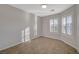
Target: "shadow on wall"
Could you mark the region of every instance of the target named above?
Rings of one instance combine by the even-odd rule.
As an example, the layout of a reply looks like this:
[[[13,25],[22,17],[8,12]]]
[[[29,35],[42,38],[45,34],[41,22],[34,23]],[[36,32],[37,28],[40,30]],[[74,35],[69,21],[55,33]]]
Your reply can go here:
[[[22,31],[22,42],[25,42],[30,41],[30,27],[28,27],[23,30]]]

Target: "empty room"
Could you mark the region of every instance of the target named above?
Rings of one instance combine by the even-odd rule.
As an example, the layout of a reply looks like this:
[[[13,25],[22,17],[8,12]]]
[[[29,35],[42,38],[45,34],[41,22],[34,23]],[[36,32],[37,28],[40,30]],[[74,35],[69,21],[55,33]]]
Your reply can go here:
[[[0,54],[78,54],[79,52],[79,5],[77,4],[0,4]]]

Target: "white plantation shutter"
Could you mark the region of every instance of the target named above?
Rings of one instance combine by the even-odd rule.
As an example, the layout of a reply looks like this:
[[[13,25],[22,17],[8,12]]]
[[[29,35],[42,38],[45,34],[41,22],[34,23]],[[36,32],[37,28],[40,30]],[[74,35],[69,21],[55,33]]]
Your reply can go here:
[[[68,16],[66,16],[62,18],[62,33],[67,33],[65,34],[71,35],[72,33],[72,16],[70,15]]]
[[[58,32],[58,19],[54,18],[55,19],[51,19],[50,22],[50,32]]]

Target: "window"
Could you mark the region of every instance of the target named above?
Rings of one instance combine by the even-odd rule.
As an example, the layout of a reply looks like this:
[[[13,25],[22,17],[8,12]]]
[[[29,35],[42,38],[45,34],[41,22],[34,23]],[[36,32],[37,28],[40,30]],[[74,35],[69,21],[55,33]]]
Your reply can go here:
[[[50,32],[58,32],[58,19],[54,18],[55,19],[51,19],[50,22]]]
[[[52,19],[50,21],[50,32],[53,32],[54,31],[53,27],[54,29],[54,23]]]
[[[65,34],[71,35],[72,33],[72,16],[70,15],[71,16],[66,16],[62,18],[62,33],[67,33]]]

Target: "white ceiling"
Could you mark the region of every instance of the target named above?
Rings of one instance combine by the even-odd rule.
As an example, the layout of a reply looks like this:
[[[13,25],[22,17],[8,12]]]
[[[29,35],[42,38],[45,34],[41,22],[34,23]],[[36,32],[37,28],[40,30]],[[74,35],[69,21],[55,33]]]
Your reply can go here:
[[[37,15],[38,16],[45,16],[53,14],[59,13],[67,9],[72,6],[74,5],[72,4],[47,4],[47,8],[45,8],[45,9],[41,7],[41,4],[11,4],[11,6],[18,8],[27,12],[33,13]],[[54,11],[50,11],[53,9],[54,9]]]

